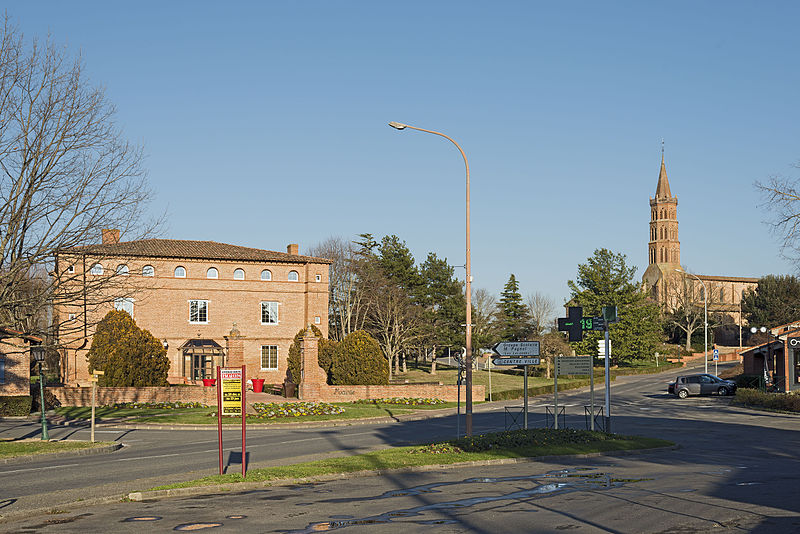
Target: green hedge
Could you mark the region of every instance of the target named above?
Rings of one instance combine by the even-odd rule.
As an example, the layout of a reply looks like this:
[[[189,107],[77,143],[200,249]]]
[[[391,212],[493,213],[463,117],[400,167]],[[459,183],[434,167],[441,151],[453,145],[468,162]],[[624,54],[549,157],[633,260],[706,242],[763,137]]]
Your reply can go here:
[[[518,399],[524,397],[524,388],[520,388],[497,392],[493,392],[492,396],[492,400],[505,400]],[[576,380],[559,384],[559,391],[563,391],[571,389],[575,389],[591,385],[590,381],[587,377],[586,379]],[[554,393],[554,384],[528,387],[528,395],[531,396]],[[597,380],[595,380],[595,390],[599,389]]]
[[[791,393],[767,393],[754,389],[741,388],[737,390],[733,403],[744,406],[765,408],[771,410],[790,412],[800,412],[800,395]]]
[[[31,406],[32,400],[31,396],[28,395],[24,396],[0,396],[0,416],[28,416],[31,412]]]

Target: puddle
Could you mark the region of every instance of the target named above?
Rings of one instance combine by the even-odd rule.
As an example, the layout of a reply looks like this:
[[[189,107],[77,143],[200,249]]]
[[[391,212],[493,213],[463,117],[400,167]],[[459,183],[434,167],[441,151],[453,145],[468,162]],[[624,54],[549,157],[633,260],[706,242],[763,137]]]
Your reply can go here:
[[[421,525],[453,524],[458,521],[450,519],[423,519],[424,514],[466,509],[488,503],[507,501],[513,502],[550,495],[561,492],[588,490],[596,491],[602,489],[619,487],[630,481],[614,479],[607,473],[597,472],[592,468],[582,467],[581,468],[557,470],[541,474],[493,478],[487,477],[469,478],[461,481],[434,483],[388,491],[378,496],[359,499],[363,502],[382,500],[436,493],[442,493],[458,486],[478,484],[499,487],[503,484],[516,483],[507,493],[500,493],[427,504],[408,508],[396,509],[372,516],[359,518],[333,517],[331,521],[309,523],[305,529],[280,531],[289,534],[302,534],[335,530],[358,525],[397,524],[407,523]],[[327,502],[356,502],[352,499],[335,499]],[[526,483],[531,487],[522,487]]]
[[[248,516],[244,515],[229,515],[225,517],[227,518],[225,519],[244,519]]]
[[[122,522],[140,522],[157,521],[163,519],[161,516],[141,516],[137,517],[132,517],[122,520]]]
[[[208,523],[190,523],[182,524],[177,526],[172,530],[177,531],[193,531],[219,527],[224,525],[221,523]]]
[[[735,484],[738,486],[745,486],[758,485],[763,484],[760,482],[743,482]]]

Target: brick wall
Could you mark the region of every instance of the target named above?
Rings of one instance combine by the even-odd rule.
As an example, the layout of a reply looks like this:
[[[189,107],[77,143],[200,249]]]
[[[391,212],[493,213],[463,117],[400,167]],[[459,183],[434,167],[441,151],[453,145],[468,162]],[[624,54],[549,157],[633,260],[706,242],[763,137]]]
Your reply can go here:
[[[7,338],[3,340],[4,345],[0,346],[0,360],[3,360],[4,372],[0,379],[0,395],[7,396],[28,395],[30,386],[30,353],[27,345],[24,341],[14,338]]]
[[[179,387],[98,387],[96,404],[100,406],[124,402],[198,402],[208,405],[217,405],[216,387],[190,386],[181,386]],[[65,406],[91,406],[91,387],[48,387],[47,389]]]

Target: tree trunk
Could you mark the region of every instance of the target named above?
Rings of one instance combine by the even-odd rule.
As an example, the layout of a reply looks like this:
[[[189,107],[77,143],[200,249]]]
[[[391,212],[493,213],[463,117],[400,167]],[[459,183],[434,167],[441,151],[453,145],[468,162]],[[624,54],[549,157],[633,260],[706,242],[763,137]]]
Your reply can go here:
[[[546,378],[549,379],[551,378],[551,357],[547,356],[549,357],[546,357]]]
[[[436,375],[436,347],[434,344],[432,349],[431,364],[431,375]]]
[[[408,372],[407,365],[407,355],[405,351],[402,354],[402,370],[403,374]]]

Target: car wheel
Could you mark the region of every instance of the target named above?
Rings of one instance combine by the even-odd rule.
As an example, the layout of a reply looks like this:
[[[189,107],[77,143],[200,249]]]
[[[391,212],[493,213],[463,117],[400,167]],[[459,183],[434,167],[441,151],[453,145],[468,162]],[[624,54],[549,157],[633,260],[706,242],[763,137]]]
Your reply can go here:
[[[723,386],[718,389],[718,394],[721,396],[727,396],[729,393],[729,391],[727,387]]]
[[[684,389],[680,389],[677,394],[679,398],[684,399],[688,397],[688,391]]]

